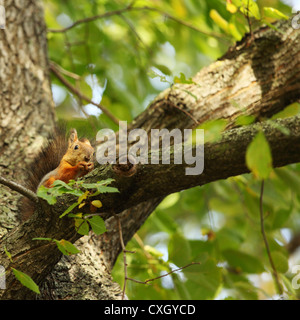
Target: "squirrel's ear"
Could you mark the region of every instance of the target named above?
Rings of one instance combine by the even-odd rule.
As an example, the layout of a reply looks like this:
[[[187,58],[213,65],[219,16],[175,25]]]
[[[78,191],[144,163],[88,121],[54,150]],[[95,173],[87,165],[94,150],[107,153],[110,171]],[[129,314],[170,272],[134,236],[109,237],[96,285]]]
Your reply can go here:
[[[90,146],[91,146],[91,145],[90,141],[86,138],[82,138],[84,139],[80,139],[80,141]]]
[[[73,144],[74,142],[78,140],[77,132],[76,129],[72,129],[70,132],[69,142],[69,146]]]

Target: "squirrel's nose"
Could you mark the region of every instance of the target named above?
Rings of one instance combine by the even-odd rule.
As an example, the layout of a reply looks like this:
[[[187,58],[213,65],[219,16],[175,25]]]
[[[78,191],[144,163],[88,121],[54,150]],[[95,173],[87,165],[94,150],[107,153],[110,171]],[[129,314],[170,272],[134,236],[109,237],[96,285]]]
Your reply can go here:
[[[90,157],[85,156],[84,160],[87,162],[91,161],[90,160]]]

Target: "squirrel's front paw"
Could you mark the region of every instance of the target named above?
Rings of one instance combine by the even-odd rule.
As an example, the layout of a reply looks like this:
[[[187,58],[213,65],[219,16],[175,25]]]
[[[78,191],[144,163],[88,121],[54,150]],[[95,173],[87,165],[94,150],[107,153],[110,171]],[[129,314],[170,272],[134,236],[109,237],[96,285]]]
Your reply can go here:
[[[89,172],[93,170],[94,168],[94,163],[91,162],[86,164],[86,168],[87,172]]]
[[[93,171],[94,165],[92,162],[88,162],[82,161],[78,163],[78,167],[79,167],[83,174],[85,174],[91,171],[92,169]]]

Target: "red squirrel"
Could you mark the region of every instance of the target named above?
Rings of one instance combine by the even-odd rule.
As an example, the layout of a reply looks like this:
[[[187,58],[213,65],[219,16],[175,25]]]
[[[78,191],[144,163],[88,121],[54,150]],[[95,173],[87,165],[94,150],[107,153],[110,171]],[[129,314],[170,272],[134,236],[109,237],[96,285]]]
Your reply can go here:
[[[57,180],[61,180],[67,183],[71,180],[75,180],[83,176],[92,170],[94,167],[93,159],[94,149],[88,139],[78,139],[77,131],[72,128],[68,141],[63,128],[57,128],[54,133],[49,139],[46,144],[35,158],[32,164],[32,169],[28,174],[28,178],[26,182],[28,188],[36,193],[41,184],[48,188],[51,188],[54,181]],[[29,199],[24,198],[21,204],[21,220],[23,221],[28,219],[34,213],[34,206]]]
[[[56,168],[45,175],[41,180],[38,186],[44,185],[45,187],[50,188],[55,180],[61,180],[67,183],[71,180],[75,180],[83,176],[89,172],[95,167],[92,161],[93,157],[94,149],[91,145],[88,139],[84,139],[78,140],[77,131],[74,129],[72,129],[70,135],[67,151],[62,158],[59,164]]]

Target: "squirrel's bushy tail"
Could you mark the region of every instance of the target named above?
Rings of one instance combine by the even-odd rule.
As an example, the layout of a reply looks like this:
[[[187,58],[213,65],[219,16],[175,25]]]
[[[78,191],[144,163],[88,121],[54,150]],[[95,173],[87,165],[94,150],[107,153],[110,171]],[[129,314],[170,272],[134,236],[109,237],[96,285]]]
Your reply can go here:
[[[35,158],[29,166],[28,165],[27,172],[28,174],[25,182],[25,186],[32,191],[36,192],[39,184],[42,178],[49,172],[53,170],[58,166],[68,147],[68,139],[66,133],[66,129],[63,125],[55,128],[54,132],[51,135]],[[19,207],[20,215],[20,220],[23,221],[27,220],[33,213],[35,209],[34,203],[25,197],[21,199]]]

